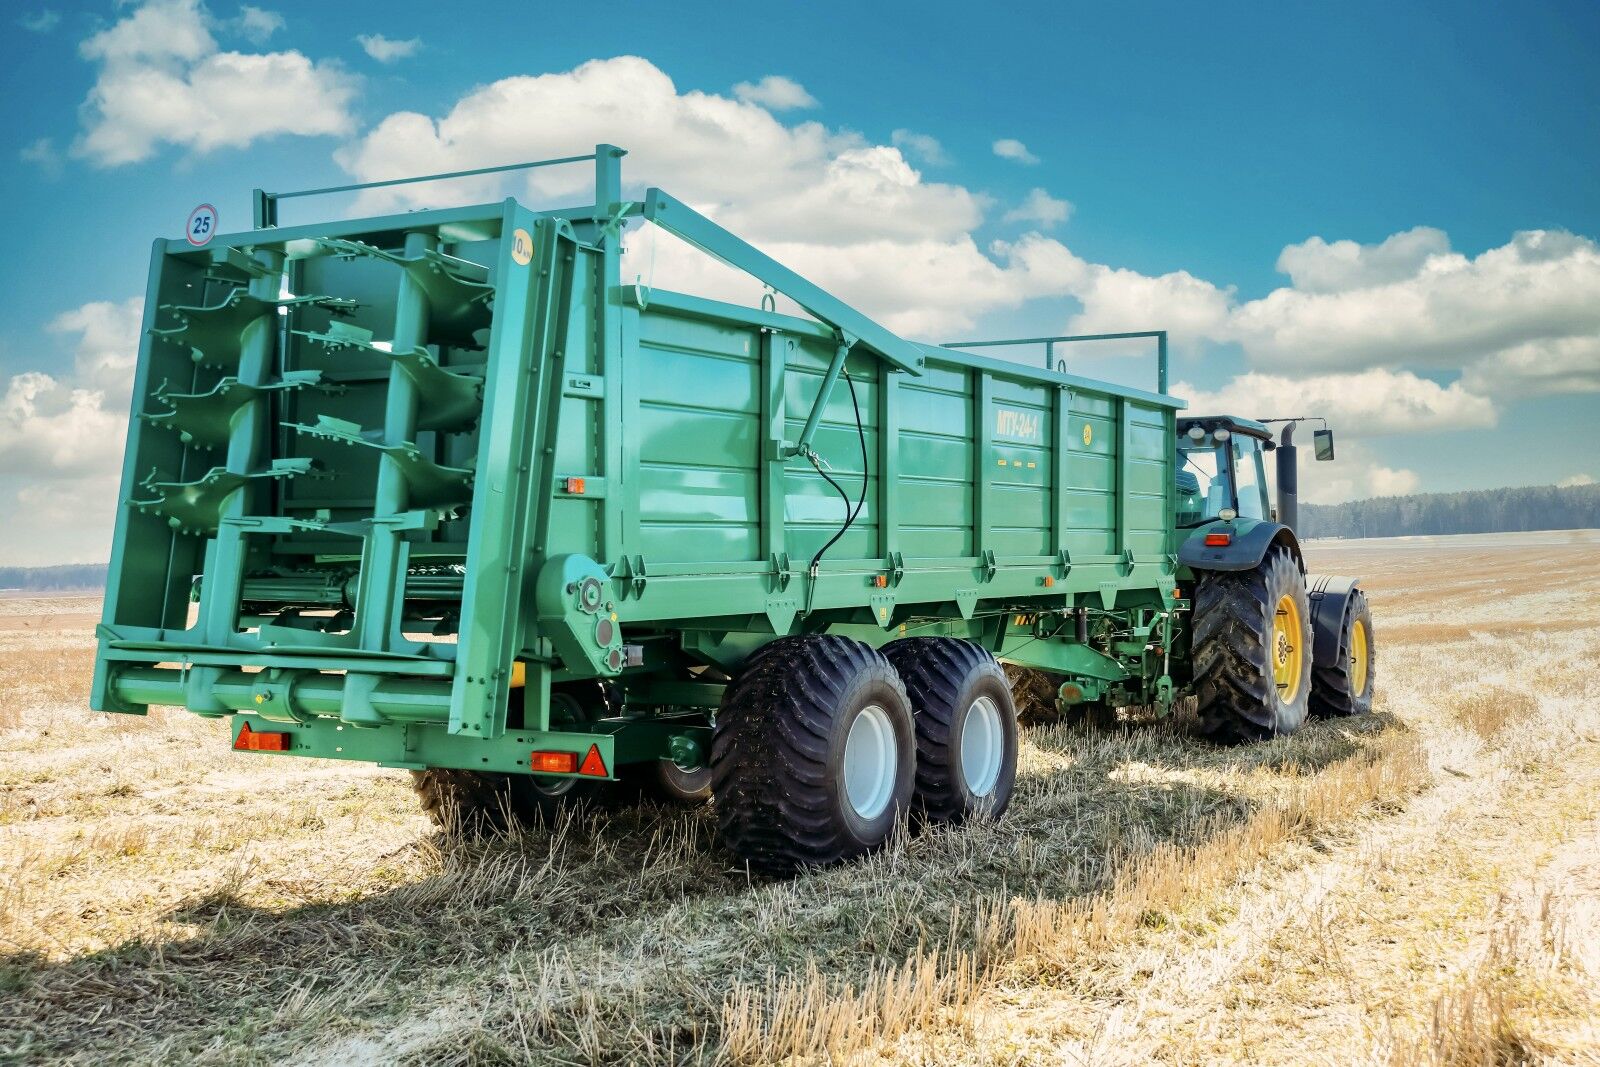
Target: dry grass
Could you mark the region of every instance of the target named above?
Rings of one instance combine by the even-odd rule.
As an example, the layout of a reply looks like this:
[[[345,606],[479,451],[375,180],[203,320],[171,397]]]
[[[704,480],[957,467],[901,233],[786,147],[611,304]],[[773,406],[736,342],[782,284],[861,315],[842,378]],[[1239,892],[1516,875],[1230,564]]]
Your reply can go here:
[[[231,754],[222,724],[175,712],[137,720],[82,712],[90,645],[78,621],[0,630],[0,749],[0,1059],[82,1062],[963,1062],[1314,1060],[1462,1063],[1581,1060],[1591,1002],[1594,892],[1576,892],[1569,843],[1591,832],[1599,774],[1600,552],[1582,540],[1552,548],[1333,546],[1372,580],[1379,642],[1391,628],[1432,638],[1379,646],[1380,713],[1246,749],[1218,750],[1190,738],[1184,721],[1093,734],[1058,727],[1027,730],[1014,808],[1002,822],[905,836],[870,861],[788,882],[752,880],[715,847],[709,813],[640,808],[471,845],[437,835],[417,813],[403,775],[374,769]]]

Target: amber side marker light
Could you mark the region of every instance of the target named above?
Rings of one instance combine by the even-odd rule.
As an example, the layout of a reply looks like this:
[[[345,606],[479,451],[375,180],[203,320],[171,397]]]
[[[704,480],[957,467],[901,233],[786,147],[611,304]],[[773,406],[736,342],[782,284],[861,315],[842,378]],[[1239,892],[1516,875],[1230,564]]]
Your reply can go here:
[[[578,771],[579,758],[576,752],[544,751],[534,751],[529,759],[532,771],[551,773],[574,773]]]
[[[1205,535],[1204,544],[1209,547],[1220,547],[1230,545],[1232,538],[1230,533],[1209,533]]]
[[[290,750],[290,734],[281,732],[255,732],[247,722],[241,729],[234,742],[233,749],[237,751],[260,751],[285,752]]]

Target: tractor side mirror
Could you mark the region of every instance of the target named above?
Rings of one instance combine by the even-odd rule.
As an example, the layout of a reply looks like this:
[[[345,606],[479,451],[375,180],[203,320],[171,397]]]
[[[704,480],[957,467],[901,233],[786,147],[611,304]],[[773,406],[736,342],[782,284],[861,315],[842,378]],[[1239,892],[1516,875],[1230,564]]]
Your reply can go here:
[[[1327,429],[1315,430],[1313,439],[1314,447],[1314,453],[1316,461],[1332,461],[1335,457],[1334,441],[1332,431]]]

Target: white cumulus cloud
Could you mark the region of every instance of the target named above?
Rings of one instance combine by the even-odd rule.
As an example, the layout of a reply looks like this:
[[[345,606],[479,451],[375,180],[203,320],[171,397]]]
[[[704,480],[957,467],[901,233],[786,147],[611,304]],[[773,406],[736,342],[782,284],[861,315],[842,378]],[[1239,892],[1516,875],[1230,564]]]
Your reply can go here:
[[[336,154],[341,164],[359,180],[493,165],[519,159],[573,155],[596,143],[615,143],[629,150],[624,167],[628,195],[637,197],[645,184],[659,185],[799,271],[897,328],[920,337],[966,328],[986,309],[1017,304],[1029,282],[1022,267],[986,256],[971,236],[989,206],[986,198],[963,187],[927,180],[899,148],[809,121],[789,125],[760,104],[712,93],[678,90],[668,75],[642,58],[625,56],[585,63],[570,71],[505,78],[469,92],[438,118],[413,112],[395,112]],[[496,198],[511,189],[537,203],[573,203],[588,195],[590,176],[584,167],[544,169],[512,180],[494,175],[445,187],[407,186],[372,191],[362,197],[357,210],[383,211]],[[648,256],[630,258],[625,268],[676,288],[714,283],[716,296],[758,299],[761,287],[692,258],[664,240]],[[639,250],[648,239],[630,241]]]
[[[1002,221],[1013,222],[1025,222],[1048,228],[1066,221],[1071,214],[1072,206],[1070,202],[1052,197],[1044,188],[1033,188],[1022,203],[1005,213]]]
[[[818,106],[818,102],[801,84],[790,78],[780,75],[768,75],[756,82],[742,82],[735,85],[732,90],[738,99],[775,111],[812,108]]]
[[[81,109],[84,128],[72,152],[102,167],[145,161],[165,143],[203,154],[222,147],[243,147],[260,138],[286,134],[305,136],[347,134],[354,126],[349,106],[356,93],[355,81],[333,64],[316,62],[297,51],[250,53],[220,50],[212,31],[216,24],[199,0],[148,0],[119,21],[85,40],[79,48],[84,58],[99,65],[98,76]],[[261,33],[277,15],[255,9],[242,25],[245,32]]]
[[[358,35],[357,40],[369,57],[381,63],[392,64],[413,55],[421,48],[421,38],[391,39],[379,34],[370,35]]]
[[[1002,138],[993,142],[992,150],[996,156],[1029,165],[1036,164],[1040,161],[1026,146],[1022,141],[1012,138]]]
[[[74,363],[67,374],[53,375],[38,370],[12,375],[0,397],[0,473],[69,478],[111,474],[119,467],[137,349],[140,301],[132,300],[120,303],[93,302],[60,315],[49,325],[52,332],[76,337]]]
[[[893,131],[891,135],[891,144],[928,166],[944,166],[951,162],[950,157],[939,140],[933,136],[902,128]]]
[[[1174,393],[1189,400],[1193,412],[1232,412],[1260,418],[1272,417],[1323,416],[1342,431],[1363,435],[1398,434],[1490,427],[1496,423],[1496,411],[1490,399],[1467,391],[1459,380],[1445,386],[1407,371],[1372,369],[1358,372],[1294,377],[1254,371],[1238,376],[1219,389],[1209,390],[1185,381],[1173,386]]]
[[[240,33],[252,42],[258,44],[263,44],[276,32],[285,27],[285,20],[281,14],[253,6],[247,5],[243,7],[234,23]]]
[[[1376,245],[1363,245],[1351,240],[1326,241],[1316,235],[1301,243],[1285,247],[1277,260],[1277,268],[1290,277],[1296,289],[1313,293],[1332,293],[1401,281],[1414,277],[1431,257],[1450,253],[1449,239],[1443,231],[1427,227],[1418,227],[1388,237]]]
[[[1586,473],[1580,473],[1560,480],[1555,484],[1561,488],[1572,488],[1597,484],[1595,477]]]

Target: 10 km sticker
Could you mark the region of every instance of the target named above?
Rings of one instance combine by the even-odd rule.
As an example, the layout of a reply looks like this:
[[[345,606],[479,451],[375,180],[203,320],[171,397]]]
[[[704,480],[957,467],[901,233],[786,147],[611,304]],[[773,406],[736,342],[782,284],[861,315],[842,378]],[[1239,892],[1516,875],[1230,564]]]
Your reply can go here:
[[[532,238],[527,230],[520,228],[513,230],[511,254],[515,263],[524,266],[529,264],[533,256],[534,247]]]
[[[185,228],[185,237],[190,244],[197,247],[207,245],[216,232],[218,216],[215,208],[209,204],[201,204],[190,213]]]

